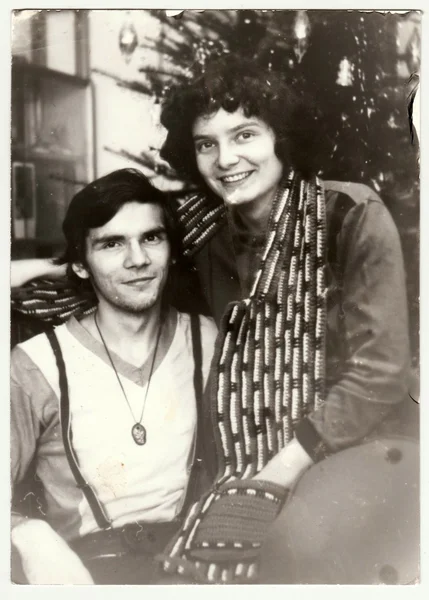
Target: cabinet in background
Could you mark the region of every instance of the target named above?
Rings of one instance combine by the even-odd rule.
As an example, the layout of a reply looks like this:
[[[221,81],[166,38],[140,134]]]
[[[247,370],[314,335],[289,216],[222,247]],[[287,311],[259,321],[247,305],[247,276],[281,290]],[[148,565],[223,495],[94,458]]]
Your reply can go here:
[[[85,18],[84,10],[77,16],[76,11],[63,11],[69,14],[70,30],[54,48],[48,44],[46,52],[46,31],[52,35],[51,11],[41,11],[29,19],[29,30],[32,48],[23,50],[23,45],[15,44],[12,62],[11,182],[12,200],[12,258],[51,256],[58,253],[63,246],[62,223],[69,203],[74,194],[92,179],[93,169],[92,94],[84,57],[87,37],[83,35]],[[70,61],[70,52],[74,47],[76,56]],[[14,40],[20,42],[18,33]]]

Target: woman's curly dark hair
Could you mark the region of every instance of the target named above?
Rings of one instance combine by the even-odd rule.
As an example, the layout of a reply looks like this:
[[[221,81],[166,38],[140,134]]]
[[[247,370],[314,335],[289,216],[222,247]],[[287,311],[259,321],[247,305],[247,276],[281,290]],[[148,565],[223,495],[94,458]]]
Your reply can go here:
[[[307,179],[318,171],[319,142],[321,137],[317,130],[320,123],[320,116],[316,108],[297,87],[286,84],[279,75],[272,72],[266,72],[250,61],[241,59],[232,55],[226,55],[208,64],[205,73],[194,80],[176,87],[172,89],[163,106],[161,120],[168,133],[160,154],[184,179],[197,184],[204,183],[197,167],[194,143],[192,139],[192,127],[198,117],[215,113],[221,108],[231,113],[242,107],[246,117],[258,117],[274,131],[276,141],[275,152],[286,168],[292,167]]]

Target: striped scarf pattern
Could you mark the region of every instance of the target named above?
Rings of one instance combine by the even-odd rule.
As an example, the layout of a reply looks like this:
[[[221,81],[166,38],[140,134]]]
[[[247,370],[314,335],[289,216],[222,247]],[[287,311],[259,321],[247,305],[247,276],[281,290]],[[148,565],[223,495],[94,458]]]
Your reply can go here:
[[[78,288],[71,282],[64,283],[63,280],[57,282],[49,279],[38,279],[28,283],[24,286],[12,290],[11,301],[11,307],[19,313],[26,316],[33,317],[54,325],[58,325],[65,322],[73,315],[77,318],[81,318],[95,311],[96,305],[96,300],[94,295],[82,294]]]
[[[318,178],[308,183],[291,172],[280,187],[272,207],[263,255],[249,297],[231,304],[221,323],[215,356],[211,393],[211,410],[215,417],[219,472],[214,488],[192,507],[163,564],[166,571],[192,575],[201,581],[231,581],[235,578],[253,577],[256,567],[254,562],[225,566],[192,560],[190,553],[197,543],[198,527],[210,507],[219,497],[218,487],[231,480],[251,478],[292,439],[295,424],[324,400],[326,301],[325,265],[326,229],[324,193]],[[221,207],[204,208],[204,201],[195,195],[180,209],[180,220],[187,226],[188,251],[191,255],[214,234],[225,209]]]

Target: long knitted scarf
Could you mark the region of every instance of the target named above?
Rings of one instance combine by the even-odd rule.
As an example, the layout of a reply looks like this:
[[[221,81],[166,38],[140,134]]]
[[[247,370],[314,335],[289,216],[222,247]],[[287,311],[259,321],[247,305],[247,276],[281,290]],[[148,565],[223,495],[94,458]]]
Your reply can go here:
[[[222,320],[213,365],[211,396],[211,409],[216,424],[217,454],[220,466],[216,482],[212,490],[193,506],[164,563],[165,570],[193,575],[202,581],[233,581],[235,576],[251,576],[255,566],[252,562],[224,566],[192,559],[192,550],[201,546],[198,533],[199,527],[213,503],[219,499],[219,486],[232,480],[252,478],[293,436],[294,424],[323,401],[325,360],[324,354],[325,340],[325,205],[322,188],[318,180],[307,183],[291,172],[281,186],[274,201],[268,225],[265,246],[249,297],[230,305]],[[179,218],[185,228],[185,240],[188,254],[193,255],[216,231],[226,210],[221,206],[209,207],[202,196],[195,196],[179,209]],[[201,545],[209,548],[209,541]]]

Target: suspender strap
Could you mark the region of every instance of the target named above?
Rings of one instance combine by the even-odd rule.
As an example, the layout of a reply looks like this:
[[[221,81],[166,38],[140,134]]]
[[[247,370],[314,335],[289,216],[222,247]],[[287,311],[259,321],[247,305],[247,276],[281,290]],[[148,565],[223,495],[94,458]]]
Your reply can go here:
[[[200,319],[198,314],[191,314],[191,329],[193,349],[194,367],[194,387],[197,404],[197,408],[202,403],[203,389],[202,359],[202,349],[201,338]],[[200,414],[201,410],[197,412]]]
[[[111,527],[111,523],[106,514],[89,483],[84,478],[79,467],[77,458],[72,446],[72,434],[70,414],[70,406],[68,390],[68,384],[65,365],[60,346],[54,330],[49,330],[46,334],[52,348],[56,361],[59,373],[60,399],[60,417],[63,441],[66,455],[69,465],[78,487],[82,490],[91,509],[98,526],[102,529],[107,529]]]
[[[186,513],[191,502],[196,500],[200,483],[200,474],[202,465],[203,447],[203,430],[202,426],[203,396],[202,352],[200,321],[199,315],[191,313],[190,318],[192,341],[194,368],[194,388],[196,401],[197,419],[196,441],[195,454],[185,498],[179,518],[182,518]]]

